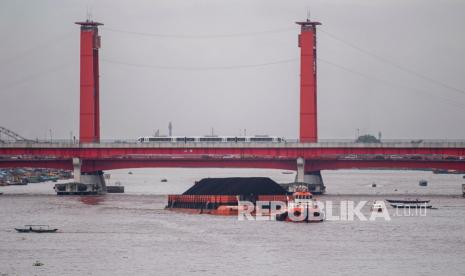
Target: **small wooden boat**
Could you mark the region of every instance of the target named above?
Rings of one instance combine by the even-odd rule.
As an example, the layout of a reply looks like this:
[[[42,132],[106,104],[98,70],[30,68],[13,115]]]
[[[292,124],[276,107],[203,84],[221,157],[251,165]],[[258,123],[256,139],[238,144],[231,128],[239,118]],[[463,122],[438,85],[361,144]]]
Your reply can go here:
[[[55,233],[58,229],[53,228],[53,229],[49,227],[51,226],[45,225],[25,225],[25,227],[23,228],[15,228],[16,231],[20,233]]]
[[[428,184],[429,183],[425,180],[420,180],[419,182],[419,186],[426,187]]]
[[[425,203],[416,204],[410,203],[405,204],[403,203],[391,203],[390,205],[395,208],[411,208],[413,209],[418,208],[422,208],[431,209],[432,207],[432,205],[428,205]]]
[[[399,203],[406,204],[421,204],[428,203],[431,201],[429,200],[417,200],[419,199],[411,200],[402,200],[386,199],[387,202],[391,203],[395,203],[395,204]]]

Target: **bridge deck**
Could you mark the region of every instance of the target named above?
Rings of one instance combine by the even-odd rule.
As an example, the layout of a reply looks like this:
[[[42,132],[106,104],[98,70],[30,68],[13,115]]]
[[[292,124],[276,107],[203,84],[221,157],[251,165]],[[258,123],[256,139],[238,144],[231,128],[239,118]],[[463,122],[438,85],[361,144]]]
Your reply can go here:
[[[0,143],[0,148],[62,148],[60,149],[84,148],[89,149],[96,148],[275,148],[273,149],[282,148],[345,148],[465,148],[465,141],[445,141],[425,140],[421,142],[401,141],[377,143],[332,142],[307,143],[291,142],[268,143],[220,142],[197,142],[193,143],[173,142],[161,142],[147,143],[125,142],[108,142],[80,144],[69,142],[26,142],[4,143]]]

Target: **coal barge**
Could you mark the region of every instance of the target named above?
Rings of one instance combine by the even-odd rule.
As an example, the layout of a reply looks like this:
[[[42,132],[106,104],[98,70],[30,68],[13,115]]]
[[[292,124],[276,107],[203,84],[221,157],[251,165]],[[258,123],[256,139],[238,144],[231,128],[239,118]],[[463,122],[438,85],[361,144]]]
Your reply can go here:
[[[168,204],[165,208],[180,211],[184,211],[192,213],[205,213],[217,215],[237,215],[238,201],[249,201],[254,204],[258,201],[287,201],[288,196],[287,191],[278,184],[269,178],[263,177],[237,177],[235,178],[209,178],[203,179],[195,183],[195,185],[180,195],[168,195]]]
[[[302,191],[295,193],[289,193],[278,184],[269,178],[263,177],[238,177],[236,178],[207,178],[199,181],[184,193],[179,195],[168,195],[168,203],[165,209],[190,213],[232,216],[238,215],[240,201],[246,201],[250,202],[255,206],[258,201],[265,202],[278,201],[286,204],[285,209],[279,211],[279,217],[277,214],[275,219],[289,221],[289,212],[293,212],[294,216],[301,217],[301,221],[305,222],[322,221],[322,214],[319,210],[315,211],[317,207],[313,202],[312,195],[307,190],[302,198]],[[312,202],[311,206],[306,202],[302,201]],[[300,215],[305,213],[305,218]],[[309,210],[304,212],[303,208]]]

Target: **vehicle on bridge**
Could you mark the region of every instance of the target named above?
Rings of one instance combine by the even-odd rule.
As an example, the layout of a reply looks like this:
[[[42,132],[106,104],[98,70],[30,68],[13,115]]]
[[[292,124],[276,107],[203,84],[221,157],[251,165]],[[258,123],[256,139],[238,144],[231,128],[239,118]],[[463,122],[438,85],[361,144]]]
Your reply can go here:
[[[274,136],[262,135],[257,135],[255,136],[148,136],[140,137],[136,140],[141,143],[161,143],[165,142],[178,143],[185,143],[192,142],[196,143],[201,142],[231,142],[238,143],[236,142],[255,143],[265,142],[278,143],[286,141],[284,138]]]

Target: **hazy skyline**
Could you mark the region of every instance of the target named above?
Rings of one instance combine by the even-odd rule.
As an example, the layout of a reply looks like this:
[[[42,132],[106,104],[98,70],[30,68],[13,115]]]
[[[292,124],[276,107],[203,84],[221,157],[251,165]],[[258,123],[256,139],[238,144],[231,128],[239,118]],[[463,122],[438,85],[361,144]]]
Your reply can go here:
[[[105,24],[100,30],[102,40],[100,73],[101,77],[101,138],[132,138],[153,134],[157,128],[166,135],[171,120],[174,135],[201,135],[210,133],[212,126],[218,135],[237,135],[246,128],[248,135],[265,134],[294,138],[298,136],[299,90],[299,49],[296,42],[299,28],[294,22],[305,19],[309,6],[312,19],[323,23],[318,32],[318,76],[319,138],[353,138],[358,128],[362,134],[383,132],[383,138],[465,138],[465,81],[463,77],[465,56],[463,49],[465,36],[461,28],[465,21],[465,2],[459,1],[364,1],[214,1],[2,1],[0,7],[2,42],[0,46],[0,126],[5,126],[29,138],[44,138],[52,128],[54,138],[69,138],[71,132],[78,137],[79,111],[79,27],[73,22],[84,20],[89,9],[93,19]],[[436,82],[427,80],[417,75],[426,76]]]

